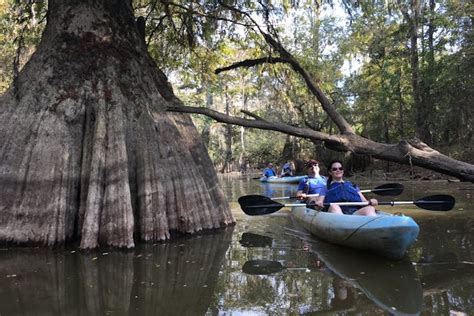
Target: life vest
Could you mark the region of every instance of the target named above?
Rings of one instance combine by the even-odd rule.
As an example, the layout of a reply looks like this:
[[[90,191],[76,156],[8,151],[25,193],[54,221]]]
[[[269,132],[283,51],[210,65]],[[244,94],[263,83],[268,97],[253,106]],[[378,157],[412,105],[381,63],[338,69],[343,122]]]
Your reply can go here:
[[[264,175],[265,177],[269,177],[276,176],[276,175],[275,171],[271,168],[266,168],[264,171]]]
[[[363,202],[359,194],[359,190],[357,186],[350,182],[346,181],[344,182],[332,182],[327,190],[324,201],[325,203],[340,202]]]
[[[300,185],[299,185],[297,190],[299,191],[300,190],[307,194],[318,194],[323,190],[326,185],[326,178],[322,176],[319,176],[315,178],[312,178],[307,176],[301,180]]]

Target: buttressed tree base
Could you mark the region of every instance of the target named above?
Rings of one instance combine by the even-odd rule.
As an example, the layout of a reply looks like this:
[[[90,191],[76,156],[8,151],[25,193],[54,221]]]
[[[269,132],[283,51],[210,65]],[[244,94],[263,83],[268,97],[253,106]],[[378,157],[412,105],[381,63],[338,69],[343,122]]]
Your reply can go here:
[[[159,241],[169,239],[171,232],[192,233],[207,229],[214,229],[234,223],[227,201],[220,187],[211,161],[188,114],[165,112],[166,106],[182,104],[174,95],[166,78],[147,53],[145,44],[137,28],[129,2],[120,0],[74,1],[49,0],[47,25],[38,49],[20,73],[14,84],[0,99],[0,242],[56,246],[79,241],[81,249],[108,246],[132,248],[137,241]]]

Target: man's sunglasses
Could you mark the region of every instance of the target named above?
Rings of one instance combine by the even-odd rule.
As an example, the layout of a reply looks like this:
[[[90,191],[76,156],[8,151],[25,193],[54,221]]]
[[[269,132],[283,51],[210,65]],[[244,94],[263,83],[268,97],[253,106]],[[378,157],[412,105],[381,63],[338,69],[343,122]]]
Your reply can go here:
[[[343,167],[334,167],[336,168],[331,168],[331,171],[337,171],[338,170],[343,171],[344,170]]]

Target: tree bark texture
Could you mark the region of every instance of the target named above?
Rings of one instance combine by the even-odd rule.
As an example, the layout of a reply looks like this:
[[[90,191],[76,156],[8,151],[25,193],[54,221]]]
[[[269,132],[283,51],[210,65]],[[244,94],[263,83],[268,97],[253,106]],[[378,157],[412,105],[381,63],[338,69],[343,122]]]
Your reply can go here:
[[[169,104],[180,105],[166,78],[150,57],[140,36],[128,1],[50,0],[49,5],[48,22],[38,49],[19,75],[16,85],[0,96],[0,241],[57,245],[79,239],[81,248],[94,248],[99,246],[134,247],[136,240],[156,241],[170,239],[170,232],[194,233],[204,229],[213,229],[233,223],[233,218],[208,155],[188,114],[168,113],[164,110]]]

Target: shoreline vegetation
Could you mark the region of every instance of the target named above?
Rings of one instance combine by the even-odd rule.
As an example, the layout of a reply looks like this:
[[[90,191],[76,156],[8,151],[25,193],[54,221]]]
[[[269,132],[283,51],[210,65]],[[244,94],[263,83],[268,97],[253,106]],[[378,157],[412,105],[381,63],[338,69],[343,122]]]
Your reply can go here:
[[[348,177],[353,180],[357,179],[359,180],[363,179],[368,180],[405,181],[431,181],[462,182],[457,178],[419,167],[413,167],[392,163],[390,163],[389,171],[380,164],[386,164],[386,162],[381,161],[381,162],[373,165],[363,171],[352,171]],[[255,178],[261,175],[260,169],[250,169],[244,173],[237,171],[233,171],[225,173],[217,173],[222,176],[241,177],[243,176]],[[326,176],[326,170],[321,174]],[[302,175],[305,173],[297,174],[295,175]]]
[[[459,182],[464,182],[454,177],[431,170],[420,167],[406,165],[374,159],[364,170],[354,169],[349,171],[348,177],[354,180],[358,179],[369,180],[404,181],[436,181]],[[439,149],[442,152],[444,152],[451,157],[474,165],[474,147],[467,146],[463,147],[457,145]],[[218,172],[219,175],[234,176],[246,176],[254,178],[260,176],[264,166],[260,168],[250,168],[245,172],[236,171],[226,172]],[[321,170],[321,175],[328,175],[324,165]],[[296,170],[296,175],[304,175],[304,171]],[[277,163],[277,175],[282,167]]]
[[[428,170],[424,170],[420,168],[413,168],[413,172],[409,170],[403,171],[385,172],[384,170],[374,169],[369,171],[353,172],[348,178],[353,179],[377,180],[396,181],[430,181],[453,182],[462,182],[459,179]],[[220,176],[227,176],[239,178],[240,177],[246,177],[255,178],[261,175],[256,169],[255,171],[244,173],[235,171],[224,173],[219,173]]]

